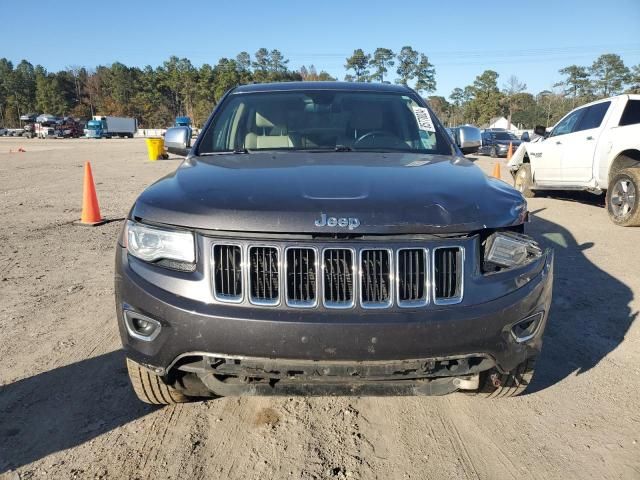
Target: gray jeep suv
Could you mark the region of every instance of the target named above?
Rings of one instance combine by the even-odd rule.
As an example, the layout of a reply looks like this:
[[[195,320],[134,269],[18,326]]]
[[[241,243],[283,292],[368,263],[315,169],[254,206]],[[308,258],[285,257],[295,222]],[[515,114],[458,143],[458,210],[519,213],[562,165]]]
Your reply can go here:
[[[420,96],[407,87],[378,84],[301,82],[242,86],[232,90],[221,100],[193,146],[184,126],[167,130],[165,140],[169,151],[187,156],[176,171],[147,188],[134,203],[117,245],[115,284],[117,316],[131,380],[138,397],[147,403],[164,404],[223,395],[309,395],[332,394],[375,395],[440,395],[460,390],[497,397],[522,393],[532,378],[535,358],[540,351],[551,298],[553,255],[523,233],[528,218],[527,205],[521,194],[502,181],[487,177],[464,156],[452,140]]]

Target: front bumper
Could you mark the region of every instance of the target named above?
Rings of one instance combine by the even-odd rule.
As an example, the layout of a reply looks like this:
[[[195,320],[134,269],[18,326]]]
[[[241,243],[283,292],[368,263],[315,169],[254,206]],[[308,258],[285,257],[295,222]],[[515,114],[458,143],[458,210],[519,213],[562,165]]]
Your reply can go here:
[[[129,357],[162,375],[167,374],[182,359],[246,359],[254,367],[271,359],[289,365],[300,361],[313,364],[318,367],[365,368],[373,362],[387,362],[396,370],[397,362],[410,361],[426,364],[452,358],[486,358],[479,369],[496,368],[502,372],[510,371],[525,360],[539,353],[551,300],[553,269],[553,252],[548,250],[529,271],[530,275],[518,288],[493,300],[472,305],[433,306],[428,309],[417,308],[400,311],[309,311],[255,307],[247,308],[196,301],[167,291],[146,280],[132,269],[126,250],[119,246],[117,250],[115,287],[117,313],[122,341]],[[129,335],[124,322],[124,308],[158,320],[162,326],[160,334],[152,341],[140,340]],[[534,336],[526,342],[517,343],[511,331],[513,324],[537,312],[545,312]]]

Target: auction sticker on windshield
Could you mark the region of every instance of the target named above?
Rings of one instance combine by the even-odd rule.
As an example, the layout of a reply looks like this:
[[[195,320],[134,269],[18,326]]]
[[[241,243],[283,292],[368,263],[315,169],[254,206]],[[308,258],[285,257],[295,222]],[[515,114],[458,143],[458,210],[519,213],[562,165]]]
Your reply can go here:
[[[420,130],[431,132],[436,132],[428,109],[423,107],[413,107],[413,112],[418,124]]]

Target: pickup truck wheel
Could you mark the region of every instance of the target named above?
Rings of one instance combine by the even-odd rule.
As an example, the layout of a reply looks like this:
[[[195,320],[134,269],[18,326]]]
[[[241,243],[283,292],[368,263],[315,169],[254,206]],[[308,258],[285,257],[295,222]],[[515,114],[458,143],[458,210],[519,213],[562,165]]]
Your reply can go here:
[[[165,383],[159,376],[131,359],[127,358],[126,361],[129,378],[136,396],[143,402],[150,404],[161,405],[167,405],[188,402],[192,400],[174,387]]]
[[[495,370],[488,371],[481,374],[479,391],[473,392],[469,394],[480,396],[487,398],[512,397],[522,394],[526,389],[532,380],[535,369],[535,358],[530,358],[516,367],[513,371],[505,374],[501,374]]]
[[[607,209],[612,222],[621,226],[640,226],[640,168],[635,167],[623,169],[613,176],[608,187],[606,197]]]
[[[532,190],[533,183],[530,164],[526,163],[521,165],[521,166],[517,171],[514,178],[514,187],[519,191],[520,191],[525,198],[531,198],[535,196],[535,192],[536,191]]]
[[[490,156],[493,158],[497,158],[498,156],[497,150],[495,146],[492,146],[490,150]]]

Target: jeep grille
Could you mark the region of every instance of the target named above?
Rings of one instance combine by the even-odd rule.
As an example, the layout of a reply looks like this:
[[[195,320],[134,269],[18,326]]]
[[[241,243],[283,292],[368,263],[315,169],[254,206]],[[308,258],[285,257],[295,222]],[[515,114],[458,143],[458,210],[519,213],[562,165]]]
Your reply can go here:
[[[254,304],[273,305],[279,303],[279,266],[278,249],[274,247],[257,246],[249,248],[249,255],[250,259],[249,266],[250,300]]]
[[[360,296],[362,306],[366,308],[381,308],[388,307],[391,303],[391,255],[389,250],[377,249],[379,250],[362,250],[360,258]]]
[[[428,250],[421,248],[416,249],[399,249],[397,255],[397,279],[398,283],[397,290],[397,301],[399,306],[418,306],[425,305],[428,301],[428,277],[427,273],[428,269]]]
[[[215,245],[213,251],[214,273],[214,290],[216,298],[226,301],[242,301],[242,266],[241,262],[242,256],[242,251],[240,246],[234,245]]]
[[[353,281],[354,261],[354,252],[349,249],[324,249],[323,269],[324,305],[330,308],[347,308],[352,306],[354,302],[354,285]]]
[[[463,297],[464,277],[464,248],[460,246],[437,246],[427,245],[418,247],[380,248],[374,245],[353,247],[312,245],[305,246],[220,244],[216,242],[212,249],[213,295],[218,302],[239,303],[248,302],[255,305],[272,306],[281,304],[281,290],[285,305],[292,308],[351,308],[357,306],[364,308],[410,308],[422,307],[430,303],[441,305],[460,303]]]
[[[317,299],[317,289],[316,282],[317,274],[316,253],[315,249],[309,248],[288,248],[286,251],[286,292],[287,304],[291,306],[302,307],[311,307],[316,305]]]
[[[461,273],[462,265],[462,249],[458,247],[447,247],[443,248],[436,248],[434,251],[434,274],[435,278],[434,285],[434,293],[435,303],[445,304],[459,302],[462,296],[462,277]]]

